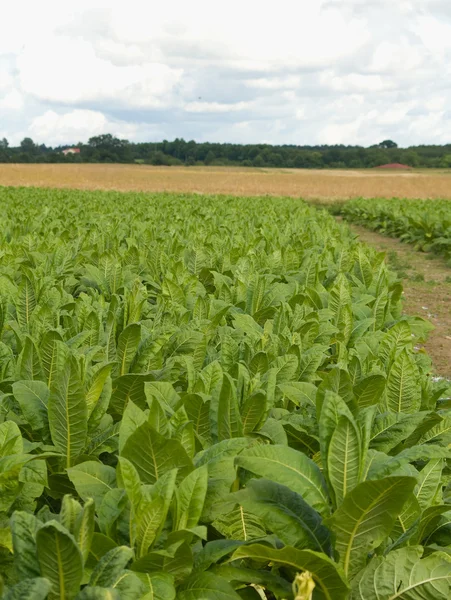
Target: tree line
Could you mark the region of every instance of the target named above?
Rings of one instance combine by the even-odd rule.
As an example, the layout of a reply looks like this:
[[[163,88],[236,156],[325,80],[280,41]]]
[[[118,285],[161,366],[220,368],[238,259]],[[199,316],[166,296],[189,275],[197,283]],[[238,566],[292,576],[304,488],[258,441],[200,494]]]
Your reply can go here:
[[[80,149],[80,153],[64,155],[62,151],[72,146],[65,145],[54,147],[36,144],[31,138],[26,138],[16,147],[10,146],[6,139],[0,140],[0,162],[21,163],[135,163],[174,166],[178,165],[195,166],[209,165],[216,166],[272,167],[295,168],[369,168],[389,163],[402,163],[413,167],[436,168],[451,168],[451,144],[441,145],[424,145],[402,148],[390,139],[369,147],[340,145],[322,145],[312,146],[290,145],[211,143],[199,143],[178,138],[172,141],[134,143],[115,137],[109,133],[89,138],[87,143],[79,143],[73,146]]]

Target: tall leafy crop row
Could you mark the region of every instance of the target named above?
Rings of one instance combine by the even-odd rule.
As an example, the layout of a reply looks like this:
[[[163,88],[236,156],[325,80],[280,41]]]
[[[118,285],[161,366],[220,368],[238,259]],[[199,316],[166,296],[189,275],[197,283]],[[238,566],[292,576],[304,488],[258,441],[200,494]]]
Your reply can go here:
[[[383,199],[356,199],[348,202],[339,209],[347,220],[361,224],[369,228],[400,239],[410,244],[414,244],[417,249],[435,252],[451,259],[451,203],[447,201],[408,200],[396,199],[389,200]]]
[[[2,219],[0,223],[0,563],[5,599],[93,599],[216,600],[251,599],[342,600],[447,599],[451,593],[451,498],[450,471],[451,415],[442,391],[429,381],[429,360],[412,349],[422,323],[401,318],[401,288],[377,252],[356,243],[329,215],[292,200],[267,198],[227,198],[1,189]]]

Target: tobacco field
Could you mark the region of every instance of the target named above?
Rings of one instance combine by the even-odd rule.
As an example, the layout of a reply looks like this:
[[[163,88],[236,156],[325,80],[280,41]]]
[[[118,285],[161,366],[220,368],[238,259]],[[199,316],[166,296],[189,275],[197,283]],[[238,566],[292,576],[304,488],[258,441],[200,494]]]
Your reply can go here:
[[[445,600],[451,597],[451,406],[446,385],[433,382],[429,356],[415,349],[428,327],[421,319],[402,316],[402,285],[386,265],[383,255],[362,244],[329,214],[293,199],[0,188],[0,570],[5,600],[103,599],[190,600]],[[395,221],[406,219],[400,205]]]
[[[337,210],[349,221],[363,225],[371,229],[396,238],[413,245],[417,250],[429,251],[451,258],[451,203],[446,200],[438,200],[430,201],[426,200],[386,199],[356,199],[346,203]]]

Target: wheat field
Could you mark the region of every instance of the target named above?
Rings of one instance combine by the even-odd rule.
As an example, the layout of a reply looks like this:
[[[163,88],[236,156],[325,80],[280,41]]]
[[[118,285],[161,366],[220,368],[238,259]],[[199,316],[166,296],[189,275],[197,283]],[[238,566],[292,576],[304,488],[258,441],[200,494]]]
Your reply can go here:
[[[71,165],[67,164],[0,164],[0,186],[23,186],[73,188],[94,190],[98,189],[142,191],[194,192],[212,194],[251,195],[279,195],[322,200],[336,200],[360,197],[451,198],[451,171],[434,171],[390,172],[379,171],[268,169],[213,167],[157,167],[142,165],[88,164]]]

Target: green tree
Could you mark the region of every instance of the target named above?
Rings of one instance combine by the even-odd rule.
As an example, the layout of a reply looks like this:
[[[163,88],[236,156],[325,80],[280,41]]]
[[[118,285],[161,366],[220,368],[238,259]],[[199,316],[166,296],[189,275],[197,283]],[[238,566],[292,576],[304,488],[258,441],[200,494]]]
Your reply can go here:
[[[31,138],[27,137],[21,141],[20,146],[22,152],[27,154],[32,155],[36,153],[37,147],[33,140]]]
[[[388,139],[383,141],[379,144],[379,147],[385,149],[390,149],[397,148],[398,146],[398,144],[393,141]]]

